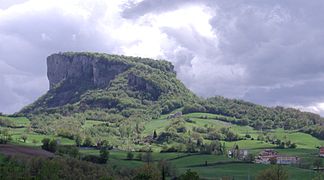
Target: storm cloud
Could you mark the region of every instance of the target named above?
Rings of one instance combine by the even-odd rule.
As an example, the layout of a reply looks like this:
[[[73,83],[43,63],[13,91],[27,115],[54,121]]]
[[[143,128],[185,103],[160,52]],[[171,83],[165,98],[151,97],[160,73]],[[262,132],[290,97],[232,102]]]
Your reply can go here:
[[[174,63],[178,76],[191,90],[204,97],[219,95],[232,98],[238,98],[270,106],[280,105],[300,108],[309,111],[324,114],[324,16],[321,12],[324,7],[324,2],[319,0],[310,1],[296,0],[276,0],[272,1],[254,0],[196,0],[176,0],[172,1],[164,0],[135,0],[113,1],[93,0],[80,1],[76,0],[66,1],[25,0],[9,1],[0,0],[0,111],[10,113],[17,111],[22,107],[33,101],[48,89],[45,58],[52,53],[63,51],[93,51],[165,59]]]

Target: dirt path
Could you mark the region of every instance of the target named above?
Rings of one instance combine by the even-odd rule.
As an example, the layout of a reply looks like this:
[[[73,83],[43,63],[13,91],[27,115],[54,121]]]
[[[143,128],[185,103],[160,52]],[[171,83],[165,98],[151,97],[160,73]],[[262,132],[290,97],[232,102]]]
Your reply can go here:
[[[11,156],[12,155],[18,155],[35,156],[50,157],[54,156],[54,154],[44,150],[40,149],[36,149],[36,148],[20,146],[16,145],[6,144],[0,144],[0,153],[2,154]]]

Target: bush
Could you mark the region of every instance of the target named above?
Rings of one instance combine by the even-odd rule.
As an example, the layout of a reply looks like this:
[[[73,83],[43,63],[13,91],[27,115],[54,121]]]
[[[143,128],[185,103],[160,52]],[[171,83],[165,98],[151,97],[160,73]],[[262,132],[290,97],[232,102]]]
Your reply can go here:
[[[94,146],[92,145],[94,144],[92,139],[90,137],[86,137],[83,143],[83,146],[88,147]]]
[[[21,135],[21,138],[24,142],[25,144],[27,139],[28,138],[26,134],[22,134],[24,135]]]
[[[7,142],[11,140],[11,134],[10,134],[8,129],[3,129],[1,130],[0,128],[0,144],[6,144]]]
[[[189,118],[186,118],[185,120],[186,122],[195,124],[197,122]]]
[[[127,160],[133,160],[134,156],[135,155],[131,152],[128,152],[127,155]]]
[[[43,149],[47,151],[54,152],[52,153],[56,152],[57,148],[57,141],[53,139],[51,140],[48,138],[44,138],[42,141],[42,147],[41,145],[42,149]]]
[[[104,164],[108,161],[109,157],[109,151],[105,148],[101,148],[100,153],[100,163]]]
[[[283,166],[277,165],[275,165],[271,167],[264,170],[260,172],[256,179],[259,180],[266,180],[264,179],[271,180],[287,180],[288,178],[288,174],[287,170],[282,167]]]
[[[71,157],[76,158],[79,156],[79,149],[75,146],[58,146],[57,151],[57,152],[59,155],[63,155],[65,154]]]
[[[176,152],[178,152],[177,148],[176,148],[173,146],[169,147],[170,148],[166,147],[165,147],[159,152],[163,153]]]
[[[204,107],[199,104],[189,104],[185,105],[182,111],[183,114],[187,114],[197,112],[206,112],[206,109]]]
[[[289,148],[293,148],[293,149],[297,148],[297,144],[295,143],[291,143],[293,144],[290,144]]]
[[[137,157],[137,159],[141,161],[142,159],[142,155],[143,157],[142,153],[138,153],[136,157]]]
[[[149,151],[147,152],[145,152],[141,159],[143,161],[149,163],[153,161],[152,153]]]
[[[101,162],[101,158],[95,155],[87,155],[83,157],[82,160],[94,163],[98,163],[97,164]]]
[[[186,171],[187,172],[183,174],[178,177],[177,179],[182,180],[199,180],[200,178],[197,172],[194,172],[189,169]]]

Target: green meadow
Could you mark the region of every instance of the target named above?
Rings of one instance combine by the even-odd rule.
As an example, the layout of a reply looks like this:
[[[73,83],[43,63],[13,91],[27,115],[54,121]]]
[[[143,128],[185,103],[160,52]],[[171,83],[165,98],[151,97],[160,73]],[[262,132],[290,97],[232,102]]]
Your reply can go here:
[[[288,170],[290,179],[296,180],[311,179],[315,176],[315,172],[311,170],[313,161],[318,159],[318,151],[317,147],[324,145],[324,141],[305,133],[294,131],[288,131],[281,129],[272,130],[266,133],[281,139],[289,140],[298,146],[294,149],[278,149],[276,145],[259,140],[257,140],[258,135],[265,133],[258,131],[248,126],[241,126],[218,120],[216,119],[221,116],[205,113],[192,113],[183,116],[190,118],[193,122],[186,122],[186,128],[190,130],[194,127],[210,127],[220,128],[225,127],[230,129],[243,137],[247,134],[250,134],[252,138],[247,138],[237,141],[226,142],[222,141],[225,145],[227,150],[237,145],[242,149],[247,149],[251,153],[255,155],[264,149],[274,148],[281,154],[301,157],[302,166],[283,166]],[[191,153],[179,153],[175,152],[169,153],[160,153],[161,145],[153,145],[152,159],[155,164],[160,160],[166,160],[176,167],[178,173],[182,173],[189,169],[198,172],[200,176],[206,179],[214,179],[217,177],[224,177],[229,176],[235,179],[254,179],[257,174],[262,170],[270,166],[268,165],[246,163],[228,158],[226,155],[208,155]],[[30,123],[28,118],[7,118],[15,124],[24,127],[16,128],[8,128],[12,136],[12,143],[22,145],[40,147],[42,139],[47,138],[56,139],[60,139],[61,144],[67,145],[71,145],[75,144],[74,140],[68,139],[53,135],[52,136],[36,133],[30,130]],[[142,166],[146,163],[137,158],[141,152],[134,152],[134,160],[127,160],[127,152],[123,151],[111,150],[108,163],[116,167],[123,167],[134,168]],[[150,135],[153,131],[162,132],[171,123],[166,115],[158,119],[146,123],[143,135]],[[81,155],[99,155],[99,150],[93,149],[80,149]],[[104,122],[91,120],[87,120],[82,128],[86,129]],[[22,134],[28,136],[25,143],[21,138]],[[4,157],[0,153],[0,164]],[[2,129],[5,127],[0,127]]]

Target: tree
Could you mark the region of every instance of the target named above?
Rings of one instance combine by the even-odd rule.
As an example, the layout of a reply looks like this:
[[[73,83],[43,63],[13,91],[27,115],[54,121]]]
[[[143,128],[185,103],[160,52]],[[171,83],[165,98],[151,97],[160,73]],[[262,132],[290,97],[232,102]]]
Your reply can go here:
[[[49,151],[54,153],[55,151],[56,153],[57,147],[57,140],[53,139],[52,139],[49,144]]]
[[[281,142],[279,146],[278,147],[278,148],[283,149],[285,148],[285,143],[283,142]]]
[[[26,134],[22,134],[24,135],[21,135],[21,138],[24,142],[25,144],[27,139],[28,138]]]
[[[165,180],[167,176],[168,177],[175,177],[176,175],[176,170],[175,168],[169,161],[165,160],[160,160],[157,165],[157,166],[161,172],[162,178],[162,180]]]
[[[246,162],[250,162],[250,163],[254,161],[255,159],[255,158],[253,154],[249,154],[245,157],[244,161]]]
[[[10,134],[8,129],[3,129],[1,130],[0,128],[0,144],[6,144],[7,142],[11,140],[11,134]]]
[[[158,168],[152,164],[145,164],[145,165],[139,168],[135,169],[135,178],[134,176],[133,180],[161,180],[161,174]]]
[[[189,169],[186,171],[187,172],[183,174],[178,177],[179,180],[198,180],[200,179],[198,173],[196,172],[194,172]]]
[[[151,164],[149,163],[153,161],[153,159],[151,151],[148,151],[146,152],[145,153],[142,157],[142,161],[147,162],[147,164]]]
[[[101,148],[100,153],[100,163],[104,164],[108,161],[109,157],[109,151],[105,148]]]
[[[41,145],[42,149],[49,151],[47,150],[49,150],[49,146],[50,140],[49,138],[44,138],[42,141],[42,147]]]
[[[80,134],[76,135],[75,140],[76,145],[79,147],[80,147],[82,143],[82,139],[80,135],[78,135]]]
[[[156,139],[157,138],[157,134],[156,130],[154,130],[153,137],[153,139]]]
[[[128,160],[132,160],[134,158],[134,154],[132,152],[128,152],[127,154],[127,158]]]
[[[53,139],[51,140],[48,138],[44,138],[42,141],[42,149],[46,150],[47,151],[54,152],[52,153],[56,152],[57,148],[57,141]]]
[[[196,147],[199,147],[203,145],[203,139],[202,138],[198,138],[197,141],[196,145],[198,146]]]
[[[93,142],[91,138],[90,137],[86,137],[83,143],[83,146],[90,147],[93,145]]]
[[[285,169],[280,165],[273,165],[273,166],[264,170],[260,172],[256,179],[259,180],[287,180],[288,178],[288,173],[286,169]]]
[[[295,149],[297,146],[297,144],[295,143],[291,143],[293,144],[290,144],[289,148]]]
[[[322,159],[315,159],[313,163],[313,166],[317,168],[318,169],[323,166],[323,162]]]

